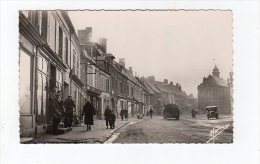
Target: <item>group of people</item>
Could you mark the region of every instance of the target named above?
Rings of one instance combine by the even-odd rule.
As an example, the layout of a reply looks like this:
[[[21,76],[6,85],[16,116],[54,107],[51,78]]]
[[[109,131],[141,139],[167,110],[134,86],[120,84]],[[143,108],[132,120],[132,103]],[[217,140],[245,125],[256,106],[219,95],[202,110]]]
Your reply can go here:
[[[64,124],[65,128],[69,127],[69,129],[72,125],[74,108],[76,107],[74,100],[73,100],[71,95],[69,95],[67,99],[63,102],[61,98],[61,90],[56,93],[56,89],[53,89],[53,92],[50,93],[50,104],[49,102],[50,108],[50,112],[51,120],[52,124],[53,134],[59,134],[59,130],[58,130],[60,122],[64,119]],[[83,118],[87,128],[87,132],[91,130],[91,125],[94,125],[94,120],[93,118],[96,113],[96,111],[92,104],[88,101],[87,101],[83,108],[82,115]],[[109,124],[110,129],[114,129],[115,125],[116,117],[113,111],[109,109],[108,105],[104,113],[105,117],[107,130]]]
[[[153,115],[153,111],[151,107],[149,111],[147,111],[147,116],[149,116],[150,114],[151,119]]]
[[[120,116],[122,121],[125,119],[126,121],[128,118],[128,110],[122,109],[120,112]]]
[[[59,134],[58,128],[60,123],[63,118],[64,120],[64,126],[67,127],[71,127],[72,125],[73,113],[73,109],[76,107],[74,102],[72,98],[73,97],[69,95],[67,99],[63,102],[61,99],[61,91],[58,91],[55,95],[56,89],[53,89],[53,90],[50,94],[49,104],[50,108],[50,113],[52,124],[53,134]]]
[[[108,105],[104,113],[106,124],[106,126],[107,130],[109,125],[110,129],[114,129],[115,127],[116,116],[112,110],[111,111]]]

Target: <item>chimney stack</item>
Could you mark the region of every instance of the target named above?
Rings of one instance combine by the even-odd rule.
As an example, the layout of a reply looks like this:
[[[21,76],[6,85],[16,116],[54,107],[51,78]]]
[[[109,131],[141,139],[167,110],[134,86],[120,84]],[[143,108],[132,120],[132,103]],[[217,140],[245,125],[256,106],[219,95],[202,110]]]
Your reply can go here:
[[[133,75],[133,71],[132,67],[129,67],[129,70],[132,75]]]
[[[80,44],[86,44],[90,42],[91,42],[92,38],[92,27],[86,27],[86,28],[82,30],[78,30],[78,37]]]
[[[148,80],[152,82],[156,81],[155,80],[155,76],[148,76],[147,79]]]
[[[105,53],[107,52],[107,39],[105,38],[99,38],[97,42],[101,50]]]
[[[125,58],[119,58],[119,64],[125,68]]]
[[[173,85],[173,82],[171,80],[170,85]]]
[[[164,79],[164,83],[167,84],[168,84],[168,80],[166,79]]]

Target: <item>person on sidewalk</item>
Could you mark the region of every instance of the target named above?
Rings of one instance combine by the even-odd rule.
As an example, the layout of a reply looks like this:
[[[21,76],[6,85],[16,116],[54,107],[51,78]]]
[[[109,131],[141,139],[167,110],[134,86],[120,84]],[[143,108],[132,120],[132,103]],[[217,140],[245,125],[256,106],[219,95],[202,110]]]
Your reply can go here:
[[[73,108],[77,107],[75,105],[75,104],[74,100],[73,100],[71,95],[69,95],[67,99],[66,99],[64,103],[65,111],[65,118],[64,122],[65,128],[69,127],[69,129],[72,125],[73,113]]]
[[[87,131],[90,130],[91,130],[91,125],[95,125],[94,124],[93,116],[95,115],[95,109],[92,104],[88,101],[87,101],[83,108],[82,116],[84,116],[84,122],[87,126]]]
[[[125,113],[125,119],[127,122],[128,118],[128,110],[126,108]]]
[[[53,104],[51,106],[53,107],[52,122],[53,134],[57,135],[59,134],[58,127],[59,129],[59,125],[62,119],[63,107],[63,102],[61,100],[61,94],[60,96],[61,92],[59,91],[58,91],[54,100],[50,102]]]
[[[104,113],[106,124],[107,130],[108,128],[109,122],[109,118],[111,114],[112,111],[108,108],[110,107],[108,105]]]
[[[123,122],[124,118],[124,110],[122,108],[120,112],[121,119]]]
[[[113,111],[110,113],[109,120],[110,129],[114,129],[115,128],[116,114],[115,116],[114,111]]]
[[[196,119],[196,111],[193,109],[192,108],[191,115],[192,113],[192,118],[195,119]]]
[[[152,118],[153,112],[152,108],[150,108],[149,113],[151,118]]]

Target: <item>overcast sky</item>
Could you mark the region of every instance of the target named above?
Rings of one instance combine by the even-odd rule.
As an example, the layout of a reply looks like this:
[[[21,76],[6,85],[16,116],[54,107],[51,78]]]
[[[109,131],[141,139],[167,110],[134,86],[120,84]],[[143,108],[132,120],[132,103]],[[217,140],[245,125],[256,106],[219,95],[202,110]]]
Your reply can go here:
[[[180,83],[184,91],[188,94],[192,93],[197,97],[197,87],[202,81],[203,77],[211,74],[215,64],[219,67],[221,78],[227,79],[232,69],[232,11],[70,11],[69,15],[74,25],[76,30],[88,27],[93,27],[93,41],[102,36],[107,38],[107,51],[116,57],[116,62],[120,58],[125,58],[127,69],[130,65],[139,76],[145,76],[154,75],[156,80],[161,81],[165,79],[174,83]]]

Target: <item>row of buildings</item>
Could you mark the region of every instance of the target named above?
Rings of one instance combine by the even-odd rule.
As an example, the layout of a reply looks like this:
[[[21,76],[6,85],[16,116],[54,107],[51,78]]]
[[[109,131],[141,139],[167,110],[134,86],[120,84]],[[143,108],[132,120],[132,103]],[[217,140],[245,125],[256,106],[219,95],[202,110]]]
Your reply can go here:
[[[95,42],[92,41],[92,28],[88,27],[84,29],[76,31],[66,11],[20,11],[19,16],[19,63],[20,67],[19,74],[19,93],[20,115],[20,137],[33,137],[46,133],[47,125],[50,121],[49,97],[51,91],[55,88],[61,91],[63,101],[71,94],[76,104],[75,112],[81,114],[83,107],[87,100],[91,101],[97,112],[97,119],[103,119],[104,110],[108,105],[118,116],[122,109],[128,110],[129,116],[134,116],[137,114],[145,114],[149,109],[153,109],[155,114],[161,114],[163,110],[164,105],[168,103],[174,103],[178,104],[183,112],[189,112],[196,104],[196,100],[192,95],[188,96],[181,88],[180,84],[174,84],[166,79],[162,82],[156,81],[154,76],[146,77],[135,77],[132,67],[126,68],[124,58],[119,59],[117,63],[113,54],[107,52],[107,41],[104,37]]]

